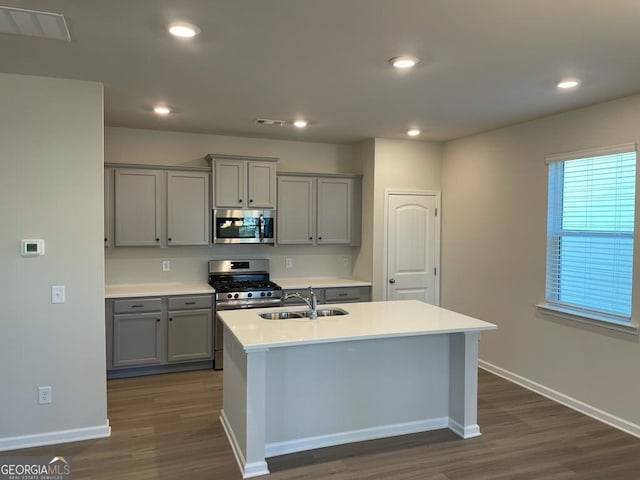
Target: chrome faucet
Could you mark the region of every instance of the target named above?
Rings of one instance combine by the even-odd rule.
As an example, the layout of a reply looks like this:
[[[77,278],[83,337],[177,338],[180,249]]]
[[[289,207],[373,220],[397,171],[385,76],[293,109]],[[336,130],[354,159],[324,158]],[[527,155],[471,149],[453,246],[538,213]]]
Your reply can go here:
[[[313,320],[317,319],[317,298],[311,286],[309,286],[309,296],[310,297],[306,298],[298,293],[298,292],[287,294],[283,297],[283,302],[291,298],[298,298],[305,302],[309,309],[309,319]]]

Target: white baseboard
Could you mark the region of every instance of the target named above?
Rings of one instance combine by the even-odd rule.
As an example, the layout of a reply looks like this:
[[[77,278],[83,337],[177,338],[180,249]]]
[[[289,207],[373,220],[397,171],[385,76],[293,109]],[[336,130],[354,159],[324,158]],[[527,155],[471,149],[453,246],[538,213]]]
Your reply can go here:
[[[585,403],[521,376],[487,362],[479,359],[478,367],[532,391],[590,417],[629,434],[640,438],[640,425],[635,424]]]
[[[454,420],[450,418],[448,428],[464,439],[467,439],[477,437],[481,435],[480,429],[478,424],[464,426]]]
[[[241,448],[226,416],[224,410],[222,410],[220,418],[222,425],[235,457],[241,472],[244,479],[262,475],[265,475],[270,473],[266,462],[254,462],[249,464],[247,463]]]
[[[442,417],[433,419],[376,427],[318,436],[311,437],[281,442],[276,442],[267,444],[265,450],[265,457],[271,457],[296,452],[342,444],[376,439],[394,436],[428,431],[432,430],[448,428],[450,422],[448,417]]]
[[[112,432],[107,419],[106,425],[59,431],[12,437],[0,438],[0,451],[4,451],[43,446],[87,440],[100,438],[109,437]]]

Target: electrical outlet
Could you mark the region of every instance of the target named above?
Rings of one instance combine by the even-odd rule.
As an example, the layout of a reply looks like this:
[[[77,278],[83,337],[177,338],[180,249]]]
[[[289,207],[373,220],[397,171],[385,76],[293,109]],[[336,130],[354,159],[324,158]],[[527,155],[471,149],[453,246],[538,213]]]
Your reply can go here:
[[[163,272],[167,272],[170,271],[170,260],[162,260],[162,270]]]
[[[42,386],[38,387],[38,403],[41,404],[51,404],[52,402],[52,387],[50,386]]]
[[[286,258],[285,259],[285,268],[289,269],[292,268],[293,268],[293,259],[288,257]]]
[[[349,267],[350,260],[349,257],[343,257],[342,260],[343,266],[347,268]]]

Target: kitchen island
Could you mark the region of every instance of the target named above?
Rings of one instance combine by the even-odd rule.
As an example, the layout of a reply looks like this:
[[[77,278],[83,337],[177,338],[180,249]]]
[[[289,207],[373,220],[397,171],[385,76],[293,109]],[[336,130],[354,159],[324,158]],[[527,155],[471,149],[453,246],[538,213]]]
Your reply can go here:
[[[465,439],[480,435],[477,419],[477,357],[479,331],[497,328],[493,324],[417,301],[401,301],[354,303],[341,306],[349,313],[342,316],[277,320],[264,320],[258,314],[276,310],[295,311],[302,307],[223,311],[219,313],[224,323],[224,368],[222,422],[244,478],[269,474],[266,458],[289,453],[340,444],[445,428],[450,429]]]

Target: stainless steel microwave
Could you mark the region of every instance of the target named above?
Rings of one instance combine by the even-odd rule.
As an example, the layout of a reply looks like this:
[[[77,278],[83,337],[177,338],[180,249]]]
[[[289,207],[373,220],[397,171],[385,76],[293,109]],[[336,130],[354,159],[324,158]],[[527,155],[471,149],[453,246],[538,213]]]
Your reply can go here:
[[[275,228],[276,212],[273,210],[228,210],[216,209],[213,211],[212,234],[212,242],[215,244],[237,244],[241,243],[250,244],[275,244]]]

